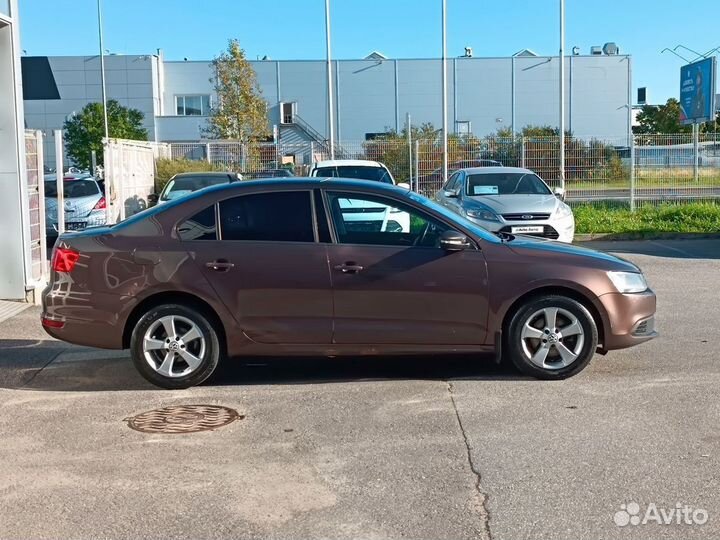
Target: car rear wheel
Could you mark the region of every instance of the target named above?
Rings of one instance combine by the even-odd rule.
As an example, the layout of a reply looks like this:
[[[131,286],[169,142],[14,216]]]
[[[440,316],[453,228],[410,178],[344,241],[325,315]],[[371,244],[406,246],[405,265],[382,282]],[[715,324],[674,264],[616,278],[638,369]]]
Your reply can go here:
[[[588,309],[578,301],[564,296],[550,295],[532,299],[520,307],[513,316],[507,328],[504,351],[509,360],[523,373],[541,379],[562,379],[575,375],[585,368],[593,356],[597,347],[598,337],[597,325]]]
[[[142,316],[136,324],[131,337],[131,352],[133,361],[140,374],[150,382],[163,388],[172,389],[186,388],[202,383],[214,372],[221,358],[221,348],[217,333],[204,314],[186,306],[175,304],[167,304],[152,308]]]

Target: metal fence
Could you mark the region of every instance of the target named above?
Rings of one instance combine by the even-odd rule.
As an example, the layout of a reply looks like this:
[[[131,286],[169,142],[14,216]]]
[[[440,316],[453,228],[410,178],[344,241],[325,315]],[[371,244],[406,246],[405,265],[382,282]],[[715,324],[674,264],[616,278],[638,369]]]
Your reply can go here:
[[[588,203],[612,201],[632,204],[693,200],[720,200],[720,142],[715,134],[701,134],[697,149],[693,143],[691,134],[663,135],[635,135],[631,141],[626,137],[615,139],[581,139],[569,136],[565,137],[565,159],[564,180],[560,172],[559,137],[451,137],[448,146],[448,161],[450,171],[460,168],[497,165],[531,168],[552,186],[565,186],[567,200],[572,203]],[[326,142],[288,143],[246,145],[231,141],[207,141],[194,143],[170,143],[171,157],[207,161],[217,167],[243,172],[252,172],[268,168],[291,167],[297,175],[306,174],[310,165],[317,160],[328,159]],[[376,160],[385,164],[398,182],[407,182],[418,192],[431,196],[443,186],[442,168],[443,149],[440,140],[411,140],[397,138],[362,141],[344,141],[337,146],[342,148],[342,158]]]

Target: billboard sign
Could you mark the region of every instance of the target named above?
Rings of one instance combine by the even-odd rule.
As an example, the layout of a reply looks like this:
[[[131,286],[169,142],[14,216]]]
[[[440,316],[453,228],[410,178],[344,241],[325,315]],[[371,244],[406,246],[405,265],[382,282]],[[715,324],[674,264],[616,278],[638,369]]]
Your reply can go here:
[[[714,56],[681,67],[680,88],[681,122],[687,124],[700,123],[714,120],[715,94],[716,60]]]

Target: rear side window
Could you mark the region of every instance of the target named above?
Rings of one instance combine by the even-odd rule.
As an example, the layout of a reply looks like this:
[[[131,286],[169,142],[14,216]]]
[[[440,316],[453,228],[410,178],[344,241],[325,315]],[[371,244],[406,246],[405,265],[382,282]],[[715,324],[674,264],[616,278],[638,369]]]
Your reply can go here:
[[[64,198],[75,198],[86,197],[99,194],[100,192],[99,188],[95,180],[90,179],[86,180],[63,180],[63,192]],[[57,198],[57,184],[53,181],[47,181],[45,184],[45,197]]]
[[[380,167],[366,166],[360,166],[340,165],[342,166],[320,167],[315,170],[314,176],[319,177],[332,177],[378,181],[383,183],[392,184],[392,180],[385,169]]]
[[[178,235],[181,240],[217,240],[216,227],[215,205],[212,205],[196,214],[179,225],[177,229]]]
[[[297,242],[314,242],[311,200],[309,191],[296,191],[292,192],[276,192],[246,195],[220,201],[220,214],[221,236],[223,240],[239,240]]]

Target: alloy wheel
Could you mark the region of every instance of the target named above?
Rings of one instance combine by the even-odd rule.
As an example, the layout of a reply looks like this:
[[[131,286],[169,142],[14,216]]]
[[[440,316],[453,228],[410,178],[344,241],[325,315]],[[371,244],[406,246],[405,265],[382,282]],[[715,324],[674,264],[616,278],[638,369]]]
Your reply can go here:
[[[567,310],[559,307],[546,307],[535,312],[526,319],[521,329],[521,345],[523,353],[531,363],[543,369],[554,370],[565,368],[575,362],[581,354],[585,340],[585,334],[582,326],[577,317]]]
[[[143,352],[145,359],[152,369],[162,376],[171,378],[182,377],[194,372],[202,363],[206,354],[206,344],[204,336],[197,324],[188,318],[177,315],[168,315],[160,318],[152,323],[145,333],[143,340]]]

